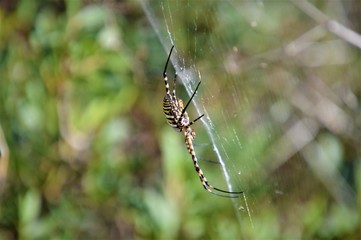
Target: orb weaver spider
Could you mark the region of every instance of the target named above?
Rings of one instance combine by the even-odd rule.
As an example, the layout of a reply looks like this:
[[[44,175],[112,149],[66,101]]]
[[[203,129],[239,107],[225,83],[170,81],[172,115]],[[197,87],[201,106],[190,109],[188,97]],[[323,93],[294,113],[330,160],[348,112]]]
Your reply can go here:
[[[167,68],[174,46],[173,44],[170,51],[164,68],[163,75],[166,90],[166,94],[163,100],[163,111],[166,117],[168,124],[179,131],[184,133],[185,139],[185,143],[188,151],[192,158],[195,169],[205,190],[209,192],[218,196],[232,198],[238,198],[244,192],[231,192],[220,189],[212,186],[207,180],[198,164],[198,162],[194,148],[193,141],[196,135],[195,131],[190,127],[205,115],[203,114],[191,122],[186,111],[189,105],[196,93],[198,89],[201,82],[199,82],[194,91],[191,97],[185,106],[183,105],[183,101],[176,96],[176,84],[177,74],[175,73],[174,79],[174,83],[172,93],[170,91],[167,74]],[[229,194],[230,195],[221,194],[223,193]]]

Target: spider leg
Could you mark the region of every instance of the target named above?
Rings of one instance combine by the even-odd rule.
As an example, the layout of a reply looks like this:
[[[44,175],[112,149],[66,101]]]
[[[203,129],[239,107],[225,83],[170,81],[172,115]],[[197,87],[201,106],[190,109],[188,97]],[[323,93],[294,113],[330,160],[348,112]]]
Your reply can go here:
[[[165,81],[166,93],[167,95],[170,94],[168,79],[167,74],[167,69],[168,65],[172,52],[174,48],[174,44],[171,48],[171,49],[166,62],[163,73],[164,83]]]
[[[176,87],[177,73],[175,73],[174,80],[173,90],[172,95],[173,95],[173,99],[176,100]]]
[[[189,123],[188,126],[190,126],[194,124],[197,120],[201,119],[204,115],[203,113],[202,115],[197,118]]]
[[[181,115],[182,117],[185,112],[190,103],[195,95],[198,89],[200,84],[202,83],[200,82],[199,82],[196,88],[191,97],[188,101],[186,105],[183,109]]]
[[[167,75],[167,68],[171,55],[174,48],[174,45],[172,46],[167,59],[164,69],[163,74],[164,79]]]
[[[227,191],[214,187],[210,184],[209,183],[203,173],[203,172],[198,164],[198,162],[193,145],[192,140],[192,136],[190,135],[186,135],[186,145],[188,149],[188,150],[191,155],[195,169],[198,174],[199,177],[202,184],[205,189],[206,190],[211,193],[218,196],[230,198],[239,198],[241,193],[242,194],[244,193],[242,192],[231,192]],[[221,194],[225,193],[229,195]]]

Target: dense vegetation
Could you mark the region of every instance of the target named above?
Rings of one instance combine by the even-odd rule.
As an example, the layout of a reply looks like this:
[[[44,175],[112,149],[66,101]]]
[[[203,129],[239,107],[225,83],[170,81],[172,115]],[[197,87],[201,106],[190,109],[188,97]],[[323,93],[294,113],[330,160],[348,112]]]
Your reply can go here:
[[[197,96],[202,99],[222,139],[233,170],[242,170],[242,176],[234,181],[242,181],[241,189],[246,191],[252,218],[248,217],[245,204],[210,195],[202,189],[180,134],[167,126],[162,111],[164,88],[162,73],[167,54],[139,4],[133,1],[49,1],[7,0],[0,3],[0,239],[232,239],[245,237],[251,239],[296,239],[357,239],[360,235],[361,180],[360,129],[361,64],[360,49],[323,30],[316,33],[306,53],[296,48],[298,37],[317,24],[287,1],[271,1],[263,6],[272,21],[259,23],[259,29],[254,30],[257,22],[248,23],[246,7],[252,2],[234,1],[231,6],[213,1],[205,9],[202,1],[166,1],[152,2],[150,6],[162,24],[171,23],[170,29],[186,65],[195,62],[203,77],[204,87]],[[347,14],[341,22],[351,24],[356,32],[361,32],[359,3],[350,0],[340,4]],[[338,9],[327,1],[319,1],[316,6],[321,10]],[[243,149],[239,150],[230,145],[235,130]],[[200,149],[200,159],[208,159],[207,150]],[[184,88],[179,84],[179,95],[186,99]],[[207,134],[199,123],[200,139]],[[221,172],[214,169],[213,183]],[[294,45],[282,49],[283,45],[293,41]],[[196,116],[194,109],[189,114]]]

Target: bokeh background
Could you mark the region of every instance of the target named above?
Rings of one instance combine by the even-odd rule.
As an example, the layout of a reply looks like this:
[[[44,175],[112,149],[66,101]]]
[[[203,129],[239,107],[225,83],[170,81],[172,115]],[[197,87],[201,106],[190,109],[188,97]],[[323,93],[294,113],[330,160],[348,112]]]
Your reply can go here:
[[[336,1],[275,1],[145,1],[1,0],[0,8],[0,239],[322,239],[361,239],[361,116],[360,112],[361,82],[361,4],[359,0]],[[206,113],[205,119],[194,126],[198,136],[195,146],[202,166],[211,183],[222,188],[245,191],[245,198],[232,200],[211,195],[204,191],[194,170],[182,136],[167,125],[162,110],[164,91],[162,72],[171,43],[177,45],[172,61],[180,76],[178,95],[185,101],[198,81],[202,80],[201,88],[188,112],[192,119],[200,113]],[[230,180],[226,184],[222,169],[216,161],[223,161]],[[220,149],[220,156],[214,153],[213,148]],[[175,73],[171,64],[168,72]]]

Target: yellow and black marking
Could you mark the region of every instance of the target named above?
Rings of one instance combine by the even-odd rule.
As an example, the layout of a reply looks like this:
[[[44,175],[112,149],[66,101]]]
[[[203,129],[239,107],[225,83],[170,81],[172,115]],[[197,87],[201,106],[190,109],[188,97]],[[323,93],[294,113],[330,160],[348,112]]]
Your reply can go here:
[[[194,124],[194,123],[205,115],[203,114],[194,120],[190,121],[186,110],[196,93],[201,82],[199,82],[196,88],[191,97],[184,108],[182,100],[176,97],[176,85],[177,73],[174,77],[174,82],[173,89],[171,94],[168,80],[167,71],[168,64],[175,45],[173,45],[168,56],[163,73],[163,76],[166,90],[166,94],[163,100],[163,111],[166,117],[168,124],[179,131],[184,133],[186,146],[189,153],[191,155],[196,172],[197,172],[203,186],[207,191],[213,194],[224,197],[234,198],[238,198],[244,192],[231,192],[223,190],[216,188],[209,184],[200,167],[198,163],[196,155],[193,144],[193,140],[196,135],[194,131],[190,126]],[[220,194],[222,193],[226,193],[230,195]]]

